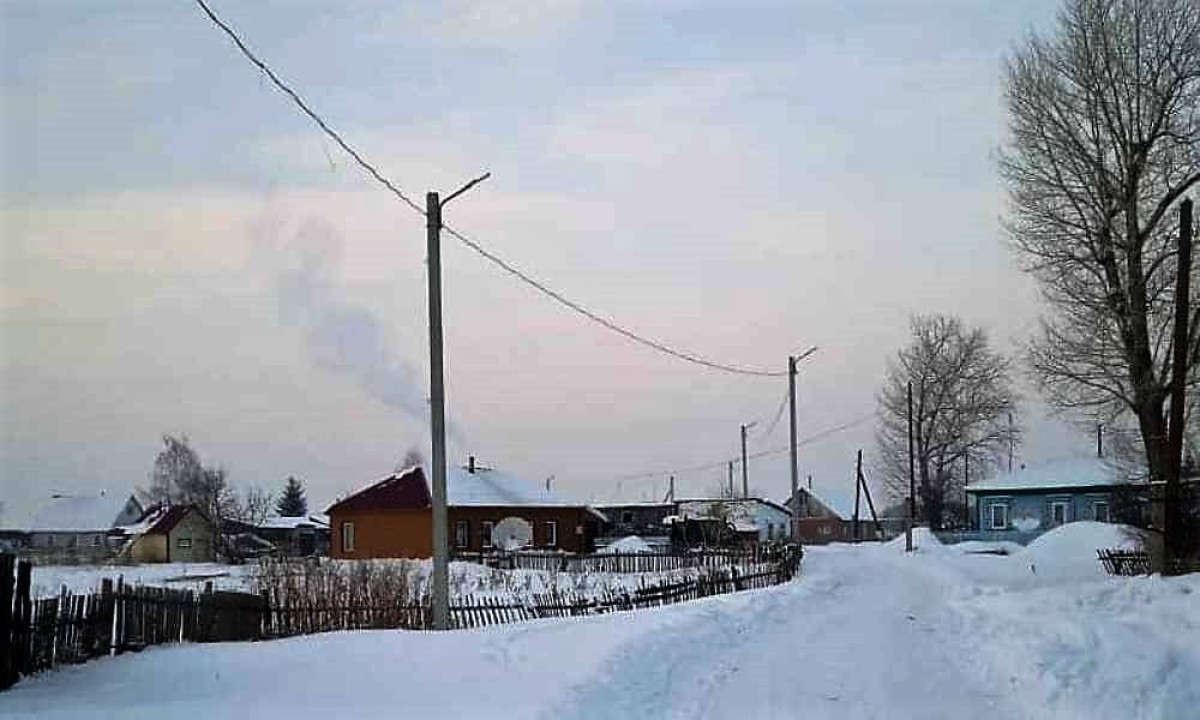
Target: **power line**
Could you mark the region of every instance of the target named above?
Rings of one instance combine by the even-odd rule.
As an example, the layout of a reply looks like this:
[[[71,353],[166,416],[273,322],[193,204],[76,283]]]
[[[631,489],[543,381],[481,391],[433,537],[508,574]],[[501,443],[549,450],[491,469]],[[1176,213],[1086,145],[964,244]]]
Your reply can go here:
[[[732,457],[723,460],[692,466],[665,470],[644,472],[628,474],[612,478],[609,480],[623,483],[628,480],[651,478],[695,472],[725,467],[730,462],[740,462],[740,457]],[[796,445],[803,446],[811,444],[830,436],[861,425],[875,418],[876,414],[872,412],[847,422],[799,439]],[[748,454],[747,459],[753,459],[780,454],[790,451],[790,446],[786,445]]]
[[[774,416],[767,430],[761,435],[761,439],[765,439],[770,437],[776,428],[783,414],[789,398],[789,392],[785,391],[781,399]]]
[[[786,370],[774,370],[722,363],[706,359],[694,353],[673,347],[631,330],[571,299],[508,262],[456,229],[443,225],[445,231],[497,267],[566,308],[607,329],[631,341],[683,361],[712,369],[740,375],[763,377],[780,377],[788,375]],[[371,164],[319,115],[307,103],[298,92],[282,81],[265,62],[254,54],[236,32],[217,15],[204,0],[194,0],[213,23],[229,37],[241,53],[256,67],[308,117],[370,176],[414,211],[424,216],[425,210]],[[806,358],[816,351],[814,346],[800,357]]]

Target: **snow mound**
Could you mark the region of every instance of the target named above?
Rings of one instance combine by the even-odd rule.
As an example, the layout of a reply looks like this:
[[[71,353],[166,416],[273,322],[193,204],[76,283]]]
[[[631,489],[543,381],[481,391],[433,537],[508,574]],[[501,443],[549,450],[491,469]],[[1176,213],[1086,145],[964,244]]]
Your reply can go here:
[[[641,538],[635,535],[631,535],[620,539],[597,551],[599,554],[607,554],[620,553],[624,554],[633,553],[650,553],[654,552],[654,548]]]
[[[927,551],[939,551],[945,547],[941,542],[928,527],[913,527],[912,534],[914,551],[918,552]],[[886,544],[889,547],[898,548],[902,551],[906,548],[906,536],[902,533],[898,536]]]
[[[1136,549],[1139,545],[1135,529],[1124,525],[1087,521],[1078,521],[1063,525],[1040,536],[1013,557],[1029,564],[1035,574],[1064,578],[1082,578],[1105,575],[1096,553],[1098,549],[1114,548]]]

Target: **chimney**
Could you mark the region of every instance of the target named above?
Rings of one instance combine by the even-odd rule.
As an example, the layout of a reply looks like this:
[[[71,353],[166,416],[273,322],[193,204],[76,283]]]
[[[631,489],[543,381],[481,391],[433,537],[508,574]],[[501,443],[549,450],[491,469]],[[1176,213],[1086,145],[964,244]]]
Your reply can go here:
[[[472,454],[468,459],[468,472],[474,475],[476,466],[475,463],[475,458]]]

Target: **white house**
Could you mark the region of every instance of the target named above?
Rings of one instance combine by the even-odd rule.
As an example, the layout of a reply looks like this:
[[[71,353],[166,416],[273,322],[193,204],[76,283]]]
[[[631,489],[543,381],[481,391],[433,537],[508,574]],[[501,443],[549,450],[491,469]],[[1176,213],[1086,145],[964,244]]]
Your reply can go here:
[[[133,496],[108,495],[103,493],[97,496],[78,496],[56,495],[38,510],[27,528],[31,548],[37,551],[60,554],[80,559],[93,559],[106,556],[109,551],[106,540],[112,529],[137,522],[145,512],[142,506]]]

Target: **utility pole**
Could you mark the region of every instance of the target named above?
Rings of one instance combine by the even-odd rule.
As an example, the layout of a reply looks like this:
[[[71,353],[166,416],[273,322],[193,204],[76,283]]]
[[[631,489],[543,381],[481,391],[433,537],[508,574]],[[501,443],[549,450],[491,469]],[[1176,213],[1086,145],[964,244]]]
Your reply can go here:
[[[1011,411],[1008,415],[1008,422],[1010,434],[1009,437],[1008,460],[1008,471],[1011,475],[1013,471],[1015,436],[1013,425],[1013,417]]]
[[[730,499],[734,499],[734,462],[729,460],[728,467],[728,495]]]
[[[913,548],[912,533],[916,512],[915,495],[915,472],[914,461],[912,384],[910,380],[907,385],[907,415],[909,475],[909,494],[905,528],[906,538],[906,552],[912,552]]]
[[[798,492],[799,479],[798,474],[798,452],[796,398],[796,376],[797,358],[789,355],[788,362],[790,437],[789,443],[790,459],[790,479],[792,503],[792,535],[793,541],[799,542],[800,532],[800,518]]]
[[[430,384],[432,464],[431,490],[433,574],[432,579],[432,617],[434,630],[449,630],[449,599],[448,574],[449,556],[445,442],[445,404],[443,362],[443,340],[440,237],[442,226],[442,210],[445,204],[491,176],[489,172],[463,186],[444,200],[440,200],[437,192],[428,192],[426,196],[430,359]]]
[[[856,487],[854,513],[853,516],[853,539],[856,544],[861,540],[860,521],[860,512],[862,481],[862,449],[857,450],[856,472],[855,483]]]
[[[741,468],[743,491],[742,498],[748,498],[748,478],[747,455],[747,434],[748,426],[745,424],[741,424]]]

